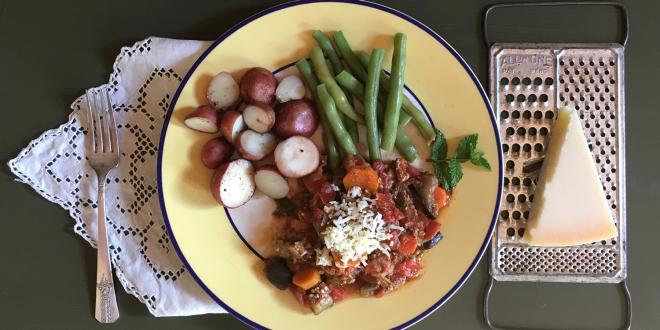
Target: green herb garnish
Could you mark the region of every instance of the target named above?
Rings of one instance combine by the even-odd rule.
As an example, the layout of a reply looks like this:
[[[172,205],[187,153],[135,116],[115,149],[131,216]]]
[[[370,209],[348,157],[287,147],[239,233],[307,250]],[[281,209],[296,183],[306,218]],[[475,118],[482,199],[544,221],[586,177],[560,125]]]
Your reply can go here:
[[[455,154],[451,157],[447,159],[448,151],[447,142],[442,132],[436,129],[436,135],[430,150],[430,160],[433,164],[435,174],[443,188],[451,192],[463,177],[462,162],[470,161],[472,164],[490,171],[491,169],[490,165],[484,156],[484,152],[476,148],[478,140],[478,134],[468,135],[459,141]]]

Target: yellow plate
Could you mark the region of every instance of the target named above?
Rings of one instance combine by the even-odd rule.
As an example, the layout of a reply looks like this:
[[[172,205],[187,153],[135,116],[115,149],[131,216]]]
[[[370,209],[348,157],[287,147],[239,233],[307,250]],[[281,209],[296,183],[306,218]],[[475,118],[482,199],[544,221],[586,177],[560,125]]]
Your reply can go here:
[[[167,113],[159,147],[158,178],[161,207],[170,236],[178,253],[194,278],[213,299],[236,317],[253,327],[283,329],[378,329],[410,326],[440,306],[456,292],[473,270],[486,248],[493,230],[501,194],[502,162],[495,120],[485,93],[471,70],[450,45],[427,27],[408,16],[390,8],[367,2],[326,2],[298,1],[275,6],[245,20],[220,37],[198,60],[184,79]],[[185,128],[183,118],[195,107],[206,102],[205,93],[210,77],[220,71],[229,71],[238,79],[247,68],[259,66],[277,70],[307,55],[314,42],[310,33],[316,29],[326,31],[343,30],[354,49],[369,50],[376,46],[388,49],[386,63],[390,63],[392,35],[403,31],[408,37],[406,84],[427,111],[434,123],[449,139],[451,152],[460,136],[479,132],[479,145],[491,162],[492,172],[478,169],[468,163],[464,165],[464,177],[455,192],[453,201],[440,217],[444,239],[424,257],[424,274],[399,290],[380,299],[353,297],[316,316],[300,306],[290,292],[278,290],[265,279],[258,253],[267,253],[267,243],[272,234],[268,229],[272,202],[260,195],[244,206],[227,214],[214,200],[209,189],[212,172],[203,167],[199,158],[201,145],[212,136]]]

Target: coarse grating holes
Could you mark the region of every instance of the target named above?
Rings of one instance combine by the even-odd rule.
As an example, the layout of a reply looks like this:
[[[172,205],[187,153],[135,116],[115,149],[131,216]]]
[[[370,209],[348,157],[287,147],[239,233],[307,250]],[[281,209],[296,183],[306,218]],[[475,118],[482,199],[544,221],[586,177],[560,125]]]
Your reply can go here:
[[[514,153],[518,153],[520,150],[520,145],[518,143],[514,143],[511,147],[511,149]]]
[[[504,86],[509,84],[509,79],[505,77],[501,79],[500,82],[501,85],[505,85]]]
[[[520,94],[518,95],[516,100],[521,103],[525,101],[526,97],[524,96],[526,95]]]
[[[513,194],[508,194],[506,198],[506,201],[509,203],[513,203],[515,200],[515,198]]]
[[[515,235],[515,229],[511,227],[510,226],[507,230],[507,236],[512,237]]]
[[[534,127],[530,127],[528,130],[528,134],[532,136],[535,136],[537,132],[537,129]]]
[[[538,97],[534,94],[530,94],[527,98],[528,102],[532,103],[536,102],[537,98]]]
[[[531,111],[527,110],[523,112],[523,118],[528,119],[530,119],[532,115]]]
[[[524,79],[523,77],[522,83],[527,86],[531,85],[532,81],[531,80],[529,77],[525,77]]]
[[[511,181],[511,183],[515,186],[519,186],[520,184],[520,178],[516,177],[513,177]]]
[[[519,220],[521,217],[521,212],[516,210],[512,214],[512,218],[515,220]],[[614,205],[613,206],[614,208]]]
[[[523,127],[519,127],[517,130],[517,134],[521,136],[524,136],[526,132],[526,129]]]
[[[502,149],[504,153],[505,151],[505,153],[509,151],[509,145],[507,144],[502,144]]]
[[[535,111],[534,114],[534,118],[537,119],[541,119],[543,116],[543,112],[541,111]]]
[[[509,136],[513,136],[514,132],[515,134],[515,129],[512,127],[508,127],[506,130],[506,134]]]
[[[545,114],[546,119],[552,119],[554,116],[554,111],[550,110],[551,111],[547,111]]]
[[[520,111],[516,110],[511,113],[511,117],[514,119],[519,119],[520,117]]]
[[[548,133],[548,128],[544,127],[540,127],[542,128],[539,130],[540,135],[542,136],[546,136]]]
[[[500,215],[503,220],[507,220],[509,217],[509,211],[505,210],[501,211]]]
[[[515,98],[513,94],[507,94],[505,97],[506,102],[510,103],[514,101]]]
[[[528,152],[532,151],[531,150],[531,145],[527,143],[523,145],[523,151]]]
[[[518,77],[514,77],[511,81],[511,84],[516,86],[520,84],[520,79]]]
[[[547,94],[541,94],[539,97],[539,101],[542,102],[546,102],[548,101],[548,97]]]
[[[535,86],[540,86],[543,82],[542,78],[538,77],[536,77],[533,82]]]

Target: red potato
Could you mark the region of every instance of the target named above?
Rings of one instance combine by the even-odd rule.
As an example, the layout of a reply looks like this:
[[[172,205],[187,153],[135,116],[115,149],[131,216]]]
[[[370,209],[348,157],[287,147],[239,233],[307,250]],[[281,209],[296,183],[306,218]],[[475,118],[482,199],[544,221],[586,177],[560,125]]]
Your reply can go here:
[[[185,117],[184,124],[190,128],[201,132],[212,133],[218,132],[219,127],[219,117],[218,113],[212,106],[206,105],[202,105],[192,112]]]
[[[256,67],[247,71],[240,82],[240,94],[244,100],[250,103],[255,102],[259,102],[267,104],[272,104],[275,97],[275,93],[278,83],[272,72],[264,68]]]
[[[230,143],[234,143],[237,137],[246,127],[243,116],[240,112],[234,111],[228,111],[223,114],[220,124],[220,130],[222,134]]]
[[[252,196],[256,188],[254,177],[254,167],[250,161],[243,159],[238,159],[225,163],[219,167],[213,177],[211,184],[211,190],[213,195],[217,202],[228,208],[236,208],[246,203]]]
[[[269,133],[260,133],[250,130],[246,130],[237,137],[236,144],[236,148],[241,156],[246,159],[256,161],[261,160],[273,152],[277,144],[275,136]]]
[[[276,117],[275,113],[271,106],[263,103],[254,103],[246,106],[243,110],[243,117],[246,125],[251,129],[259,133],[265,133],[271,130],[275,123]]]
[[[202,162],[207,168],[211,169],[215,169],[230,158],[234,151],[234,147],[223,137],[217,137],[206,142],[202,149],[201,158]]]
[[[281,103],[293,100],[297,100],[301,99],[305,96],[306,92],[305,86],[300,77],[295,75],[291,75],[283,78],[279,83],[276,90],[275,94],[277,101]]]
[[[257,188],[266,195],[274,199],[278,199],[286,197],[290,189],[288,181],[277,169],[274,165],[264,165],[256,170],[255,175],[255,183]]]
[[[207,89],[207,99],[215,109],[222,110],[226,110],[232,107],[238,102],[240,95],[239,85],[229,73],[225,72],[221,72],[213,77]]]
[[[318,115],[312,103],[306,100],[296,100],[278,104],[276,107],[276,119],[274,127],[274,131],[280,138],[286,138],[298,135],[306,137],[312,136],[318,125]]]
[[[309,174],[315,171],[319,165],[320,161],[320,157],[319,152],[315,144],[308,138],[301,136],[293,136],[278,144],[275,149],[274,156],[275,162],[278,169],[284,176],[291,178],[299,178]]]

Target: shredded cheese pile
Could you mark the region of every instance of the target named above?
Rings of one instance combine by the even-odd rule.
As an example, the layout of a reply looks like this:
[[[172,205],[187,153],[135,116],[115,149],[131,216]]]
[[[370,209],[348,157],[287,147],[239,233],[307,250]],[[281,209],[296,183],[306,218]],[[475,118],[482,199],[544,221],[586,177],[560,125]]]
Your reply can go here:
[[[360,187],[354,187],[344,194],[340,202],[332,201],[324,207],[325,221],[331,222],[320,234],[325,247],[316,251],[317,257],[316,264],[322,266],[329,266],[334,265],[340,268],[347,268],[351,262],[358,260],[362,265],[366,265],[368,255],[378,249],[389,256],[389,246],[383,242],[391,238],[381,214],[377,212],[375,199],[363,196]],[[329,251],[342,259],[334,260]],[[393,230],[403,230],[397,226],[393,226]]]

